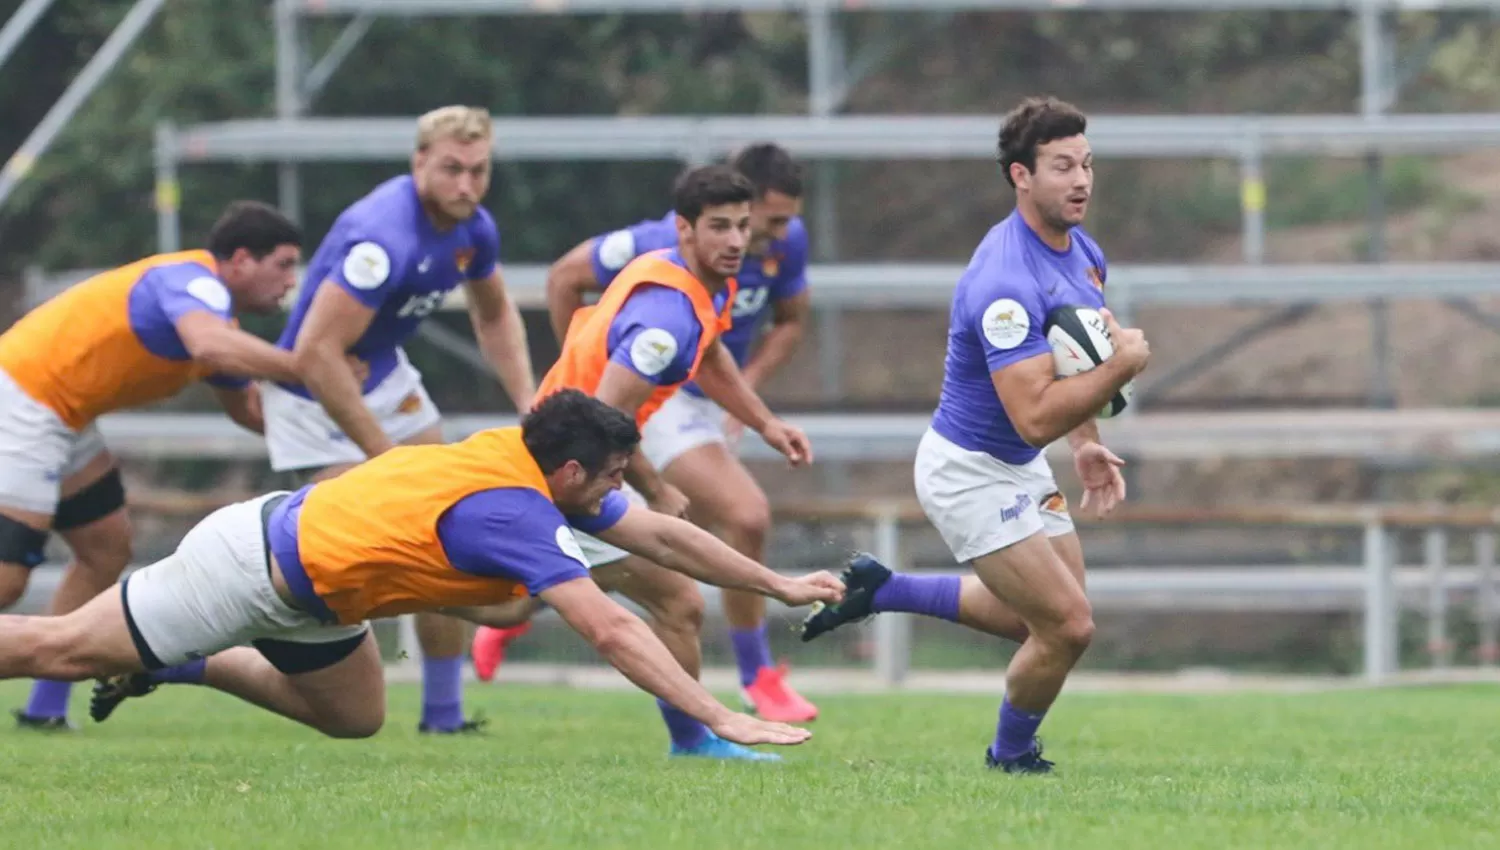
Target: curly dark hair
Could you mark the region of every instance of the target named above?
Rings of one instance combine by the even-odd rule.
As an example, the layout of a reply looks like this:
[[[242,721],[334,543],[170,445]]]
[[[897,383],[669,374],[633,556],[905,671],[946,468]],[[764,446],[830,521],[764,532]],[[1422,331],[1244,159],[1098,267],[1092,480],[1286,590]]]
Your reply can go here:
[[[1010,173],[1010,165],[1020,162],[1030,173],[1035,173],[1038,147],[1053,141],[1083,134],[1087,126],[1087,119],[1081,111],[1071,104],[1049,96],[1027,98],[1007,114],[1002,122],[998,138],[998,161],[1003,175],[1014,188],[1015,182]]]

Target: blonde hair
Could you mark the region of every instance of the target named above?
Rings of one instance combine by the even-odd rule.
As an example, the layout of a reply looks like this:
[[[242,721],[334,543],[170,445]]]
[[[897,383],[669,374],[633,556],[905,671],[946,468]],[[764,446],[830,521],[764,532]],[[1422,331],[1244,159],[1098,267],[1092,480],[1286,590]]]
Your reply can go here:
[[[468,143],[481,140],[489,140],[492,135],[492,124],[488,110],[482,107],[451,105],[432,110],[419,118],[417,128],[417,151],[424,151],[434,142],[444,139],[449,139],[462,143]]]

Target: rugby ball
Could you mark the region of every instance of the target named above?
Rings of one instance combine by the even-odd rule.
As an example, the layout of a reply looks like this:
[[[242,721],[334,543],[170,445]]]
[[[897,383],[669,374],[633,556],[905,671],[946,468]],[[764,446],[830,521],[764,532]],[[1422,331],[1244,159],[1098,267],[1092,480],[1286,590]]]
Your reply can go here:
[[[1102,315],[1094,308],[1072,305],[1062,305],[1049,312],[1044,323],[1044,332],[1053,352],[1055,377],[1065,378],[1090,371],[1113,355],[1113,345]],[[1126,410],[1133,393],[1133,382],[1128,382],[1096,416],[1108,419]]]

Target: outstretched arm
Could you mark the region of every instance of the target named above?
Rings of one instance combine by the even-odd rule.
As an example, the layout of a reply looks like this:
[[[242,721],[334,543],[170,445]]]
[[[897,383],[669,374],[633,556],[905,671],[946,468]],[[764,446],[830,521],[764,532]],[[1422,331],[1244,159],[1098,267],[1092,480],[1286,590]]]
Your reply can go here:
[[[712,535],[685,520],[631,506],[613,526],[595,533],[600,539],[690,577],[725,588],[749,591],[780,600],[788,605],[799,606],[819,601],[833,603],[842,599],[844,586],[838,579],[825,571],[794,579],[780,574],[739,553]]]

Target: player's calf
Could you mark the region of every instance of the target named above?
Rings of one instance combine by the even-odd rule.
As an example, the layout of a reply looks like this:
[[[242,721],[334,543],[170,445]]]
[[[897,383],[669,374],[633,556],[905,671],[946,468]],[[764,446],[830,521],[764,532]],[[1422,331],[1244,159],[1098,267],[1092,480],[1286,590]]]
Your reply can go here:
[[[1079,583],[1042,532],[974,560],[975,571],[980,580],[1024,621],[1030,633],[1007,670],[1006,696],[1002,704],[995,738],[986,757],[1009,772],[1040,772],[1021,768],[1040,758],[1035,734],[1071,671],[1090,644],[1094,630],[1091,607]]]

